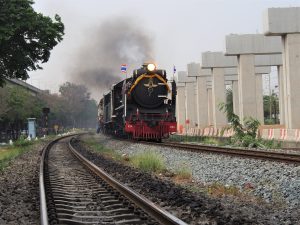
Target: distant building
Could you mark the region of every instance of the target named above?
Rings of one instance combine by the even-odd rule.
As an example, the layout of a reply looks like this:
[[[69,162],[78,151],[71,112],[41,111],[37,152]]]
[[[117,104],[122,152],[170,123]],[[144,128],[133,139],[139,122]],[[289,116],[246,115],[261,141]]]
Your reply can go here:
[[[39,94],[48,94],[51,92],[48,90],[42,90],[27,83],[21,80],[15,79],[6,79],[7,84],[16,85],[22,87],[30,92],[33,96],[37,96]]]

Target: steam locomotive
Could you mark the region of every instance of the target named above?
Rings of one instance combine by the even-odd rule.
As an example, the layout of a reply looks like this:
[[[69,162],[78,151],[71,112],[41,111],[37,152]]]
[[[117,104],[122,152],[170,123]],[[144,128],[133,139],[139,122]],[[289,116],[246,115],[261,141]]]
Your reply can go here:
[[[168,83],[165,70],[158,70],[154,64],[150,63],[148,64],[143,64],[141,68],[133,71],[132,77],[125,79],[118,83],[112,86],[111,90],[103,96],[98,105],[99,130],[104,133],[122,137],[126,137],[138,140],[150,140],[161,141],[162,138],[168,138],[171,133],[176,132],[177,126],[175,113],[176,93],[176,85],[175,81]]]

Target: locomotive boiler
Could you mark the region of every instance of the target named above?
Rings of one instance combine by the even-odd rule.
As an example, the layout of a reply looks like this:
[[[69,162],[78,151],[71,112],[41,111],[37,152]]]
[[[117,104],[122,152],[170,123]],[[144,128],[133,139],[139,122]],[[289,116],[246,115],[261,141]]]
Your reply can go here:
[[[151,63],[145,64],[139,69],[134,70],[132,77],[125,79],[118,83],[112,86],[111,90],[103,96],[99,104],[99,110],[98,114],[99,118],[99,127],[102,132],[119,136],[142,140],[152,140],[161,141],[162,138],[167,138],[171,133],[176,132],[177,126],[175,113],[176,89],[176,85],[175,80],[169,83],[166,76],[166,71],[157,69],[155,65]]]

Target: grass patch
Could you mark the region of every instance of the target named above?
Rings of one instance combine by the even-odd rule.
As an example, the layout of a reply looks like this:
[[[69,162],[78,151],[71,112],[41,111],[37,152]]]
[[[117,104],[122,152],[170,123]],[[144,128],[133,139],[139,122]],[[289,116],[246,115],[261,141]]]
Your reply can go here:
[[[119,161],[123,160],[122,156],[120,154],[113,150],[105,147],[103,144],[101,144],[98,142],[92,137],[90,138],[88,138],[83,141],[90,149],[98,153],[102,154],[111,158]]]
[[[181,165],[180,165],[178,169],[175,172],[175,180],[178,181],[190,181],[192,178],[192,172],[191,170],[187,165],[183,164]]]
[[[144,171],[151,172],[160,172],[164,171],[166,167],[165,166],[162,156],[152,151],[146,151],[146,152],[138,154],[132,157],[130,161],[131,161],[134,166]]]
[[[214,145],[220,145],[219,141],[217,139],[209,137],[205,137],[202,142],[203,144]]]
[[[20,155],[31,149],[30,145],[31,146],[36,143],[38,142],[34,141],[29,141],[24,138],[20,137],[17,141],[16,140],[12,146],[8,146],[0,150],[0,171],[2,171],[9,163],[11,161]]]

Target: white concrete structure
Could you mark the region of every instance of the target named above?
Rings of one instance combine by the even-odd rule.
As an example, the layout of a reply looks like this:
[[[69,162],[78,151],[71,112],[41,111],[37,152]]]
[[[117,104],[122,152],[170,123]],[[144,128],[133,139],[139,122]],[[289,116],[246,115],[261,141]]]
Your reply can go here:
[[[229,56],[244,55],[261,55],[280,54],[282,53],[281,42],[280,38],[276,37],[267,37],[262,34],[246,34],[238,35],[236,34],[226,35],[226,51],[225,55]]]
[[[232,84],[232,89],[233,105],[233,112],[237,115],[239,115],[239,102],[238,87],[238,81],[233,81]]]
[[[176,110],[177,126],[178,124],[177,130],[179,130],[180,126],[185,126],[186,113],[185,106],[185,83],[177,83],[177,88],[176,105]]]
[[[208,116],[208,124],[209,126],[213,126],[214,125],[213,110],[213,103],[212,94],[212,90],[211,86],[209,87],[207,87],[207,100]]]
[[[225,113],[219,109],[219,105],[226,102],[225,87],[225,67],[236,67],[236,61],[235,57],[228,57],[224,56],[223,52],[203,52],[202,55],[202,68],[210,68],[212,71],[212,100],[213,124],[215,128],[223,127],[227,125],[227,119]]]
[[[240,118],[249,117],[257,118],[263,122],[261,118],[261,109],[257,110],[257,95],[260,95],[260,93],[255,93],[256,86],[259,85],[261,78],[256,78],[257,71],[260,67],[255,68],[257,61],[257,57],[254,56],[257,55],[281,54],[281,47],[280,40],[276,37],[266,37],[261,34],[249,34],[247,35],[230,35],[226,36],[226,55],[233,56],[237,56],[238,66],[238,78],[239,82],[238,86],[239,92],[239,114]]]
[[[286,84],[285,83],[285,78],[283,72],[283,66],[281,65],[282,66],[277,66],[278,78],[279,96],[279,111],[280,115],[279,120],[280,118],[280,124],[286,124],[285,110],[286,104],[286,100],[284,99],[285,93]]]
[[[284,115],[285,119],[284,120],[287,128],[291,129],[296,128],[300,128],[300,100],[300,92],[299,88],[300,78],[299,73],[300,75],[300,7],[292,7],[290,8],[271,8],[266,11],[264,15],[264,31],[265,35],[272,36],[281,36],[283,51],[282,60],[283,58],[283,79],[279,81],[282,87],[283,87],[284,99],[285,104],[283,106],[285,109]]]
[[[195,77],[196,79],[196,106],[197,120],[198,128],[203,128],[208,126],[208,112],[209,114],[207,102],[208,100],[206,84],[206,78],[207,76],[211,76],[211,70],[209,69],[201,69],[200,64],[196,63],[191,63],[187,65],[188,72],[188,76],[191,77]]]
[[[180,117],[180,122],[178,122],[179,126],[182,125],[186,128],[188,128],[195,127],[197,123],[197,119],[196,106],[195,101],[196,103],[196,89],[195,91],[196,85],[196,79],[192,77],[187,77],[187,72],[183,71],[179,71],[177,75],[177,84],[179,83],[183,83],[184,85],[184,99],[185,104],[182,108],[182,104],[178,105],[178,110],[181,111],[183,107],[185,111],[185,116],[184,120]],[[186,120],[189,120],[189,124],[187,126],[189,127],[186,127]]]

